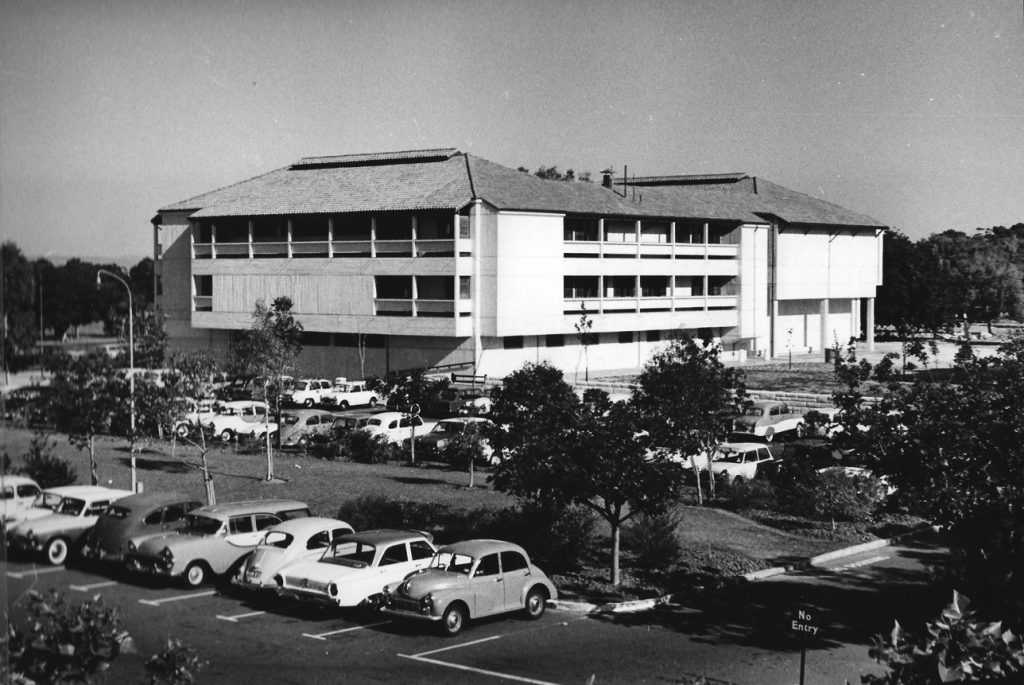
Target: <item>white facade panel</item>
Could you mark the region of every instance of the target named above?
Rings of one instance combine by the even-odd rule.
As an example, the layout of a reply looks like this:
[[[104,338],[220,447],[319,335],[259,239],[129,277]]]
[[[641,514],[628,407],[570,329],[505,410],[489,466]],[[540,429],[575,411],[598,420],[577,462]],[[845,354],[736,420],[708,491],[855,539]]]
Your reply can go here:
[[[496,281],[495,332],[497,336],[527,335],[540,330],[557,330],[561,326],[563,307],[563,221],[562,215],[514,213],[502,213],[497,216],[495,274]]]
[[[779,300],[795,300],[811,298],[845,298],[874,297],[880,269],[879,241],[883,240],[872,231],[814,229],[805,231],[793,228],[779,231],[776,251],[777,267],[777,296]]]

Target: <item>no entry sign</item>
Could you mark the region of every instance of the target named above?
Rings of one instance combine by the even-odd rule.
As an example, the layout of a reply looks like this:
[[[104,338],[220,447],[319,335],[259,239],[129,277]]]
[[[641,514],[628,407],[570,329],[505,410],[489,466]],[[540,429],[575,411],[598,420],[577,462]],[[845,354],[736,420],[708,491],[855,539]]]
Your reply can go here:
[[[792,630],[799,633],[816,637],[821,627],[817,625],[812,613],[804,609],[798,609],[794,618],[791,623]]]

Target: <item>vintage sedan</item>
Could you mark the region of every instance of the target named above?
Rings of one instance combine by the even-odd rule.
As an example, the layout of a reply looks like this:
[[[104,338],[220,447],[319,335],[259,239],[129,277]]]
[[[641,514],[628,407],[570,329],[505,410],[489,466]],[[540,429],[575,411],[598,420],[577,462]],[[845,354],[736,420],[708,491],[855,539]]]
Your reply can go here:
[[[4,521],[11,520],[18,520],[21,512],[30,508],[42,491],[34,480],[26,476],[3,474],[0,477],[0,520]]]
[[[254,551],[246,557],[237,574],[231,581],[244,589],[276,589],[275,576],[286,567],[297,562],[313,561],[319,558],[334,539],[355,532],[350,525],[341,520],[319,517],[309,517],[286,521],[268,529]]]
[[[491,423],[488,419],[474,416],[464,416],[440,420],[430,431],[423,433],[418,432],[415,438],[416,455],[426,459],[432,459],[442,457],[452,440],[470,430],[475,430],[481,442],[483,464],[493,464],[495,459],[492,448],[482,433]],[[412,441],[407,439],[404,443],[407,450]]]
[[[415,531],[382,529],[355,533],[334,540],[318,559],[289,566],[275,576],[280,596],[344,607],[377,606],[384,585],[398,582],[411,572],[426,568],[430,563],[436,549],[426,534]]]
[[[97,486],[86,486],[74,493],[65,495],[55,511],[38,518],[26,520],[14,526],[8,533],[8,543],[12,549],[30,553],[42,553],[51,565],[58,566],[64,563],[85,532],[91,528],[110,504],[131,495],[131,491],[105,488]]]
[[[219,413],[212,418],[210,426],[214,435],[224,442],[229,442],[239,436],[250,437],[260,440],[268,433],[274,434],[278,429],[278,424],[268,419],[269,410],[268,406],[264,401],[244,400],[238,401],[226,402],[220,405]]]
[[[290,519],[307,517],[311,514],[306,503],[292,500],[250,500],[202,507],[189,513],[184,527],[178,531],[129,542],[125,562],[128,570],[173,578],[179,578],[192,587],[202,585],[213,577],[234,571],[246,555],[258,545],[265,529]]]
[[[528,618],[535,619],[543,615],[548,600],[557,599],[557,589],[544,573],[531,563],[524,549],[512,543],[495,540],[469,540],[442,547],[425,571],[410,574],[402,582],[385,587],[382,610],[391,616],[435,622],[443,634],[453,636],[458,634],[470,619],[523,610]]]
[[[88,493],[96,490],[100,486],[82,485],[74,485],[70,486],[59,486],[45,489],[35,497],[29,506],[10,510],[4,515],[3,524],[9,528],[24,521],[32,520],[51,515],[57,510],[65,497],[81,493]]]
[[[377,414],[369,418],[365,425],[358,429],[382,438],[393,444],[402,444],[404,440],[413,438],[413,433],[423,434],[431,430],[435,425],[431,422],[426,422],[418,415],[411,415],[401,412],[386,412]]]
[[[94,561],[111,562],[122,562],[127,552],[129,540],[134,540],[137,545],[144,539],[180,529],[185,525],[187,513],[201,507],[202,503],[193,496],[175,492],[156,492],[131,495],[114,503],[101,514],[94,527],[84,535],[81,553],[83,558]]]
[[[336,417],[332,414],[316,410],[298,409],[282,415],[281,443],[282,447],[291,447],[304,448],[311,442],[314,435],[329,433]]]
[[[711,472],[717,480],[728,485],[735,485],[761,477],[778,466],[778,462],[768,445],[757,443],[722,443],[716,447],[711,466]]]
[[[777,434],[793,431],[798,438],[803,436],[805,426],[802,413],[791,410],[789,406],[782,402],[765,400],[751,402],[745,406],[742,414],[736,418],[733,427],[733,432],[739,434],[747,434],[762,437],[770,443]]]

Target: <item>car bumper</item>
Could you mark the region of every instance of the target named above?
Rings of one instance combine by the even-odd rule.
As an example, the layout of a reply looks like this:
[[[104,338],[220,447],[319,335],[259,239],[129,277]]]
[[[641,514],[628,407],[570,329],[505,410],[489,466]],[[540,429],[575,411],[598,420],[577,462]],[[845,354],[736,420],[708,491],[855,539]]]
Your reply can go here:
[[[434,613],[433,608],[424,608],[419,601],[414,599],[391,596],[381,608],[382,612],[391,616],[410,619],[433,622],[439,621],[442,617]]]
[[[125,558],[123,553],[117,552],[111,552],[100,547],[87,545],[83,546],[80,552],[81,556],[87,560],[110,563],[114,563],[123,562]]]
[[[30,538],[23,536],[9,536],[7,540],[9,548],[13,551],[26,553],[37,552],[42,552],[44,547],[44,540],[37,538]]]
[[[316,604],[334,606],[339,604],[323,591],[309,590],[298,588],[278,588],[278,595],[285,598]]]
[[[160,558],[140,556],[128,556],[125,560],[125,565],[128,570],[134,572],[170,577],[176,574],[173,564],[169,564]]]

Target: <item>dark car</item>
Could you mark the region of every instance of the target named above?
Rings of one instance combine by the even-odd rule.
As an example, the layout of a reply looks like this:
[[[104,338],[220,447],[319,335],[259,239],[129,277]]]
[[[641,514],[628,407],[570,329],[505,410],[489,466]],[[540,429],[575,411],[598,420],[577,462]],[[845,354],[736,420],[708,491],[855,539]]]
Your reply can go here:
[[[89,560],[119,562],[123,561],[129,540],[175,531],[184,526],[188,512],[203,506],[195,497],[175,492],[156,492],[132,495],[114,503],[99,517],[94,527],[86,534],[81,552],[83,557]]]
[[[427,402],[423,408],[422,413],[428,416],[443,418],[457,415],[465,402],[468,398],[480,396],[482,392],[478,389],[449,387],[440,391]]]

